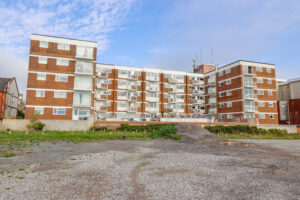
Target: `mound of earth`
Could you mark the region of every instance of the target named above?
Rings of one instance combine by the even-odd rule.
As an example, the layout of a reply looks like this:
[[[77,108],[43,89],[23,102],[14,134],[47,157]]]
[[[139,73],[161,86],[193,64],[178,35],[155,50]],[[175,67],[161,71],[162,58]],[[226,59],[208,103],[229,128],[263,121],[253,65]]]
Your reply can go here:
[[[176,125],[177,131],[176,135],[181,136],[181,142],[187,143],[191,143],[210,144],[219,143],[224,141],[212,133],[203,128],[199,125],[195,124],[185,124],[184,123]]]

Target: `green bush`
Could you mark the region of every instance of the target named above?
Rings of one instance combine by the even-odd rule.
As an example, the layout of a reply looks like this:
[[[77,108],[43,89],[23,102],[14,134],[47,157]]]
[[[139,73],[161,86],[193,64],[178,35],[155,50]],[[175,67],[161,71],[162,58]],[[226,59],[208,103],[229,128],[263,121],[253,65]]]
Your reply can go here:
[[[93,126],[91,127],[90,127],[89,131],[109,131],[111,130],[106,127],[101,127]]]
[[[162,127],[169,125],[174,126],[176,125],[174,124],[156,124],[140,125],[133,125],[125,124],[121,124],[121,128],[120,126],[117,130],[123,131],[134,132],[132,131],[139,132],[143,132],[152,133],[161,128]]]
[[[204,128],[209,131],[216,134],[222,133],[225,134],[242,134],[265,135],[269,134],[274,135],[282,135],[287,134],[287,132],[286,130],[274,129],[270,129],[268,130],[256,127],[257,126],[241,125],[231,125],[229,126],[217,125],[215,126],[205,126]]]
[[[174,136],[175,133],[176,135],[177,130],[174,125],[168,125],[170,124],[162,126],[151,134],[151,136],[153,139],[156,138],[167,138],[171,139],[180,140],[180,136]]]
[[[31,124],[29,124],[26,126],[28,129],[32,129],[38,131],[44,130],[43,129],[45,125],[45,124],[39,121],[36,121]]]

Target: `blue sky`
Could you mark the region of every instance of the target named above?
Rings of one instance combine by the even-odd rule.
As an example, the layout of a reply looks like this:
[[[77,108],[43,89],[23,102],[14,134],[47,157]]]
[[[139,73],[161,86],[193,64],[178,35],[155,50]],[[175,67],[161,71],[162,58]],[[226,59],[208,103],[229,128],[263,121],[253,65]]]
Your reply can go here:
[[[219,64],[221,66],[236,60],[242,59],[276,64],[278,78],[292,78],[300,76],[300,33],[300,2],[296,0],[191,0],[75,0],[71,1],[65,0],[1,0],[0,5],[0,70],[2,76],[16,76],[21,92],[26,90],[29,44],[30,33],[37,33],[65,37],[98,41],[98,62],[114,64],[160,68],[175,70],[191,71],[192,59],[198,58],[198,62]],[[213,52],[213,60],[211,56],[211,48]],[[203,54],[200,60],[200,50]]]

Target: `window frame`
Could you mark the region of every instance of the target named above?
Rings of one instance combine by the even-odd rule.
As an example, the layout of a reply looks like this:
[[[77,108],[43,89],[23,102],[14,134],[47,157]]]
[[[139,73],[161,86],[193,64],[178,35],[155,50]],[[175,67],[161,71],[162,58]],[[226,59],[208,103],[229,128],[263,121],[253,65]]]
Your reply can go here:
[[[45,98],[45,90],[41,89],[40,89],[36,90],[36,92],[35,97],[38,98]],[[44,95],[38,95],[39,93],[42,94]]]
[[[39,56],[38,59],[38,64],[47,64],[48,62],[48,58],[46,57]]]
[[[45,41],[40,41],[39,46],[41,48],[48,48],[49,46],[49,42]],[[43,45],[40,44],[45,44]],[[48,45],[45,45],[46,44]]]
[[[35,107],[35,112],[39,114],[40,115],[44,115],[44,107]],[[43,112],[40,112],[41,110]],[[40,111],[38,111],[39,109]]]
[[[46,81],[47,77],[47,74],[42,72],[38,72],[37,75],[37,80]],[[41,77],[42,74],[42,79]]]
[[[54,115],[66,115],[66,108],[53,108],[52,114]],[[59,112],[59,110],[62,111],[63,109],[64,113],[62,114],[59,113]],[[56,111],[56,112],[55,113],[55,111]]]

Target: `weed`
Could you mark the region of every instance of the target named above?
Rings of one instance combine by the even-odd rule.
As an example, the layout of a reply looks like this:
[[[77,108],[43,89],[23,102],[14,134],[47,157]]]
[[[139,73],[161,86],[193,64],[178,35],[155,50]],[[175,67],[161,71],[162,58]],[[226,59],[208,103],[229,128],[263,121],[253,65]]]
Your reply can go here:
[[[16,154],[12,153],[6,153],[8,154],[4,154],[0,156],[1,157],[7,158],[16,156]]]

